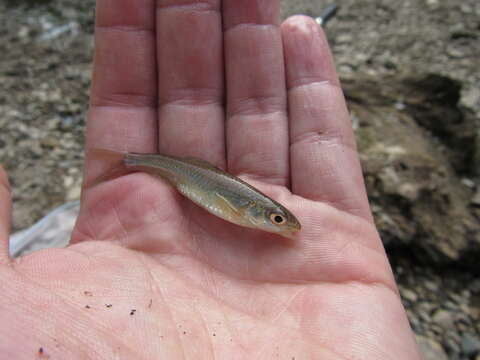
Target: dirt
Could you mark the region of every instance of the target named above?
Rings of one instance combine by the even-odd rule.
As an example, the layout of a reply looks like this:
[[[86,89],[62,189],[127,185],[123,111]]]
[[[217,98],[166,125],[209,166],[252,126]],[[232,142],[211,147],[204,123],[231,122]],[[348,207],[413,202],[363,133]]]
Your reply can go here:
[[[476,0],[447,1],[433,0],[411,0],[402,2],[391,0],[339,0],[340,10],[326,27],[352,116],[369,195],[376,221],[390,257],[413,328],[426,353],[439,358],[472,359],[477,355],[466,354],[462,345],[480,337],[480,285],[478,281],[480,248],[480,76],[478,69],[480,54],[480,3]],[[7,168],[13,187],[15,231],[28,227],[54,207],[79,196],[83,155],[83,133],[87,108],[93,43],[94,0],[27,1],[10,0],[0,3],[0,82],[5,90],[0,93],[0,162]],[[283,17],[298,13],[317,16],[328,2],[311,0],[284,0],[282,4]],[[452,328],[442,328],[444,319],[451,319]]]

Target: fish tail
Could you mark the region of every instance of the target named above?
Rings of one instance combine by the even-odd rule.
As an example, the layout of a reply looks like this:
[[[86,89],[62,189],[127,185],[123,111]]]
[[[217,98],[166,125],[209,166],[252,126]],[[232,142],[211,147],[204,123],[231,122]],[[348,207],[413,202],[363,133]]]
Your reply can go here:
[[[130,153],[126,153],[123,159],[124,164],[126,167],[130,167],[142,165],[141,164],[140,158],[142,155]]]
[[[127,156],[128,152],[116,151],[108,149],[102,148],[91,148],[87,150],[87,156],[91,158],[93,157],[96,160],[108,161],[113,162],[122,162],[126,156]]]
[[[109,181],[132,172],[130,169],[126,169],[129,163],[129,152],[124,152],[116,151],[108,149],[100,148],[91,148],[87,150],[87,156],[89,160],[98,161],[104,164],[106,169],[103,173],[91,181],[88,182],[87,186],[93,186],[103,182]]]

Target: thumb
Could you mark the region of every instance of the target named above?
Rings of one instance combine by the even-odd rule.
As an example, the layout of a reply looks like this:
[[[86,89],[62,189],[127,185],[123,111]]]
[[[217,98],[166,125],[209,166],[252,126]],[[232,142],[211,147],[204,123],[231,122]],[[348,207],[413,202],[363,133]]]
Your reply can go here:
[[[0,166],[0,264],[4,263],[9,261],[9,254],[8,247],[9,240],[11,221],[11,205],[10,187],[7,175],[2,166]]]

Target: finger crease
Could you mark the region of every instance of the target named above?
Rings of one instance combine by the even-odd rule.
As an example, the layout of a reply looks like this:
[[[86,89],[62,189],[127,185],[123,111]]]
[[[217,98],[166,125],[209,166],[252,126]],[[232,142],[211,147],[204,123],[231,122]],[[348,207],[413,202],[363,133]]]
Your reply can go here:
[[[145,108],[157,108],[157,102],[156,97],[142,94],[128,93],[112,93],[114,94],[103,95],[99,95],[92,97],[92,102],[93,106],[98,107],[131,107],[138,108],[136,107]]]
[[[208,98],[201,98],[190,97],[173,100],[161,99],[159,102],[159,106],[165,107],[166,106],[208,106],[214,105],[215,106],[223,106],[223,101],[218,99]]]
[[[284,101],[280,98],[276,96],[258,96],[256,97],[241,98],[230,102],[234,104],[229,106],[228,111],[229,116],[242,115],[265,115],[269,114],[282,113],[282,114],[286,112],[286,105]]]
[[[356,151],[356,145],[352,142],[346,141],[346,137],[339,134],[328,132],[313,131],[309,131],[293,137],[290,145],[291,147],[296,145],[303,144],[317,144],[327,146],[336,146],[344,148],[345,147],[353,151]]]
[[[188,10],[199,11],[206,12],[204,11],[213,12],[220,12],[220,7],[217,1],[208,1],[204,0],[204,1],[198,0],[200,1],[187,1],[183,3],[177,4],[179,3],[173,3],[165,4],[160,1],[158,2],[157,9],[162,10],[173,10],[171,9]]]
[[[187,89],[173,89],[169,91],[167,95],[159,96],[158,103],[160,105],[174,104],[185,105],[207,105],[216,104],[223,105],[223,101],[222,90],[218,88],[210,87],[191,87]]]
[[[297,89],[308,86],[314,86],[331,87],[336,88],[341,90],[341,87],[339,83],[330,80],[324,79],[319,78],[321,77],[316,76],[312,76],[310,77],[304,77],[296,79],[292,85],[290,80],[287,88],[289,92],[294,90]]]
[[[255,22],[243,22],[245,23],[240,23],[234,24],[230,26],[225,26],[224,29],[224,33],[226,33],[238,28],[238,29],[247,28],[263,28],[267,29],[270,28],[279,29],[279,25],[277,24],[271,23],[265,22],[267,23]]]
[[[142,33],[146,32],[149,33],[153,33],[155,29],[153,28],[155,27],[148,27],[132,25],[98,25],[94,27],[96,31],[100,30],[105,31],[112,31],[125,32]]]

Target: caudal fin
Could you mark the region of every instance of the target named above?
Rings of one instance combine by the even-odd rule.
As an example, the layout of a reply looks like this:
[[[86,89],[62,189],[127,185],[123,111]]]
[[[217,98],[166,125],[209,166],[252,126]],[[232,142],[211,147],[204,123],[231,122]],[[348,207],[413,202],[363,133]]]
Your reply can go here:
[[[86,185],[90,187],[98,184],[104,182],[114,179],[132,172],[131,170],[127,169],[125,165],[128,153],[126,152],[120,152],[102,148],[89,148],[86,155],[89,161],[100,162],[105,170],[100,175],[89,181]]]
[[[92,159],[92,158],[96,160],[107,161],[114,163],[120,164],[123,163],[124,159],[126,158],[127,152],[122,152],[101,148],[91,148],[87,150],[87,156]]]

